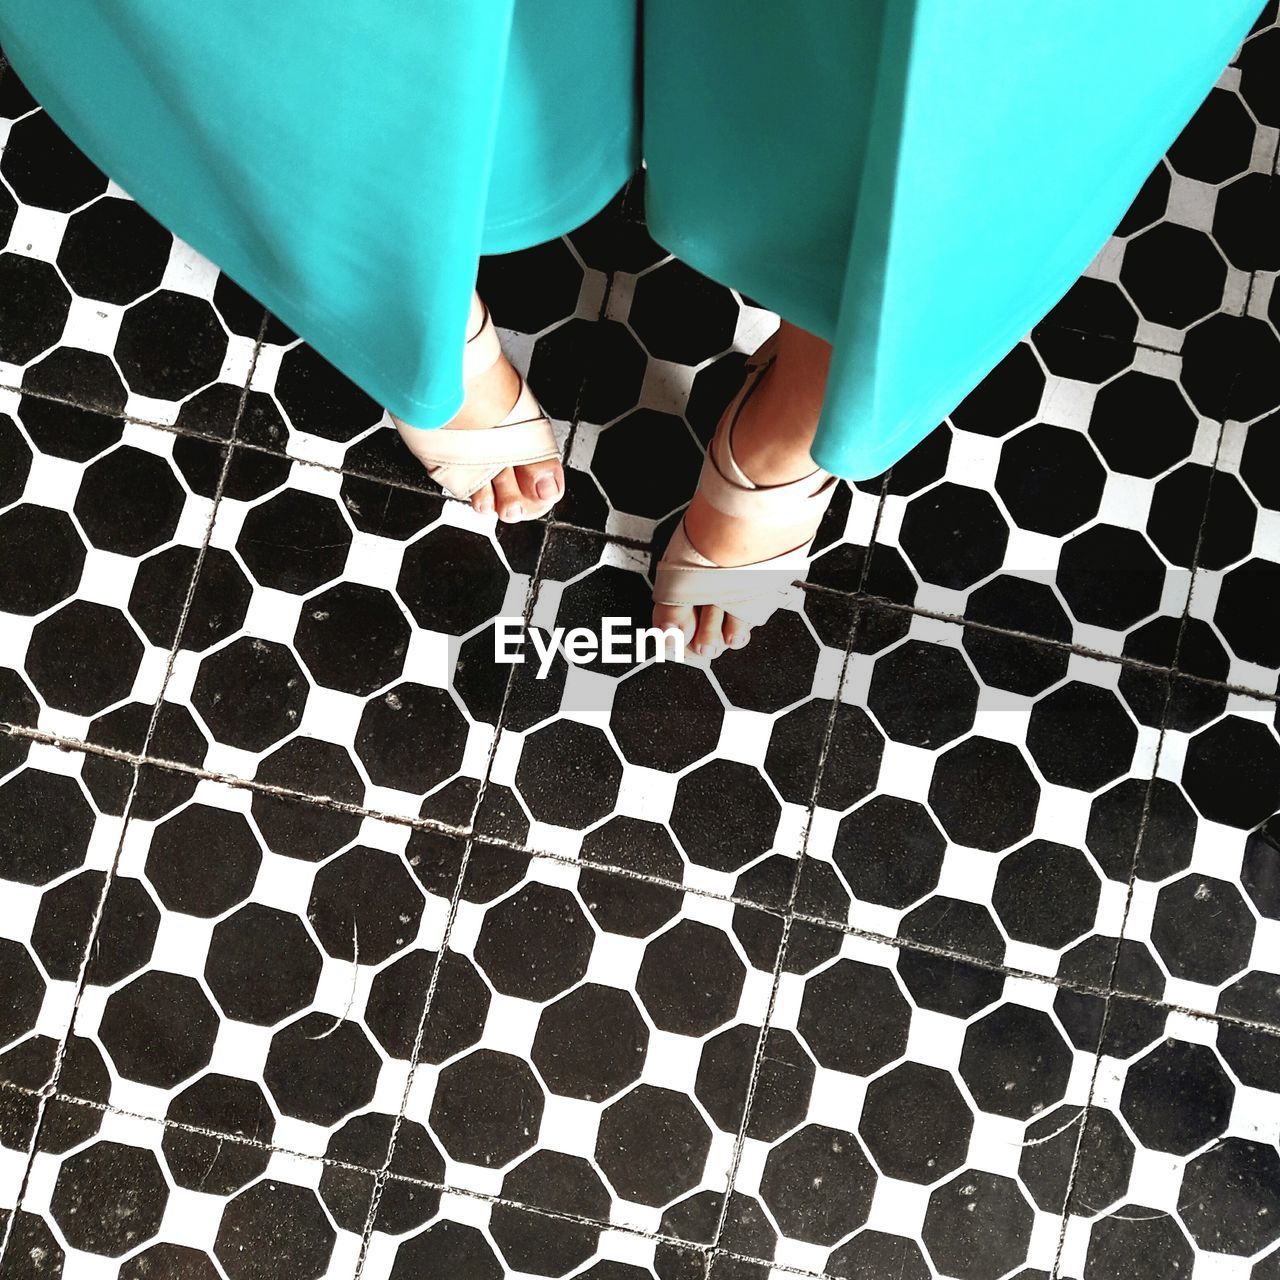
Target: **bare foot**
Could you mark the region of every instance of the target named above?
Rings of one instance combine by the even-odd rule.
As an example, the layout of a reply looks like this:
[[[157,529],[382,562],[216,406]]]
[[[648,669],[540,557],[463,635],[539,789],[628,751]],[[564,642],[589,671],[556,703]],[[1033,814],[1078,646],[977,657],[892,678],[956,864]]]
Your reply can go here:
[[[741,409],[733,429],[733,452],[742,470],[757,485],[773,485],[795,480],[816,471],[810,452],[820,412],[831,346],[814,336],[783,321],[776,359],[760,376]],[[809,543],[816,532],[810,525],[761,525],[720,512],[696,492],[684,516],[686,534],[697,551],[718,565],[729,567],[757,562]],[[746,622],[714,605],[697,606],[654,604],[653,625],[683,633],[687,650],[708,658],[746,645],[751,633]],[[729,425],[723,420],[717,425],[717,436]]]
[[[564,473],[558,458],[506,468],[469,498],[471,504],[478,513],[494,512],[506,523],[539,517],[557,501],[564,493]],[[502,421],[515,404],[520,390],[520,376],[504,354],[489,368],[466,380],[464,405],[458,414],[439,429],[448,430],[487,429]],[[467,338],[479,332],[484,320],[484,309],[477,295],[473,295]]]

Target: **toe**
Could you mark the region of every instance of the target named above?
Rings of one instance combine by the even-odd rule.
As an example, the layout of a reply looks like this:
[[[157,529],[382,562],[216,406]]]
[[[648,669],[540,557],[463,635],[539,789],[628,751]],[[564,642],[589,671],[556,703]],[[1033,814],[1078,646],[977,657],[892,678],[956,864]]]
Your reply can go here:
[[[524,517],[523,499],[518,482],[512,469],[507,468],[494,477],[492,484],[496,509],[500,519],[507,522],[516,522]]]
[[[722,627],[723,612],[719,607],[712,605],[704,605],[699,610],[698,621],[693,643],[694,649],[703,656],[714,659],[724,648]]]
[[[564,483],[562,467],[558,460],[553,460],[525,465],[517,469],[518,482],[523,496],[526,511],[540,514],[556,502],[563,495]]]
[[[474,510],[480,514],[491,514],[495,509],[493,488],[491,484],[487,483],[470,496],[470,502]]]
[[[653,625],[661,630],[678,633],[682,636],[685,646],[689,645],[696,627],[696,616],[693,608],[681,605],[655,604],[653,612]]]
[[[723,635],[725,645],[730,648],[737,649],[744,647],[750,638],[750,630],[747,624],[741,619],[729,614],[725,614],[723,624]]]

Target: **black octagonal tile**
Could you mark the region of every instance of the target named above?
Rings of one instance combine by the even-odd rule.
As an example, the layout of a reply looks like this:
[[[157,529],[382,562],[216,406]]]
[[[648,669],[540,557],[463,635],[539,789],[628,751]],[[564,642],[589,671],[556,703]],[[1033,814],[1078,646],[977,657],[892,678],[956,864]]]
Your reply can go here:
[[[1065,952],[1084,938],[1118,929],[1159,729],[1135,721],[1122,696],[1122,667],[1010,636],[997,664],[985,642],[991,632],[916,615],[906,617],[895,638],[868,653],[852,653],[842,694],[854,707],[863,705],[880,750],[868,785],[841,796],[834,784],[860,773],[863,752],[831,750],[815,813],[796,905],[806,915],[902,938],[916,938],[986,963],[1004,963],[1052,976]],[[890,609],[868,605],[859,624],[878,637],[892,635]]]
[[[1205,726],[1167,729],[1147,820],[1125,936],[1149,948],[1166,977],[1169,1001],[1207,1012],[1236,1010],[1238,1015],[1280,1026],[1280,1002],[1264,995],[1267,975],[1280,970],[1274,930],[1280,902],[1270,888],[1278,862],[1267,821],[1280,807],[1275,768],[1280,765],[1280,740],[1274,720],[1274,704],[1235,694],[1223,698],[1222,714]],[[1138,975],[1122,964],[1116,976],[1121,989],[1138,992]],[[1099,820],[1110,827],[1121,814],[1113,805]],[[1131,801],[1122,824],[1131,830],[1133,817]]]
[[[568,1160],[594,1190],[577,1213],[654,1230],[667,1206],[693,1192],[722,1195],[769,982],[744,952],[736,931],[745,928],[731,904],[675,891],[670,913],[651,922],[649,937],[636,937],[633,923],[600,910],[599,881],[619,873],[573,868],[553,860],[523,858],[518,880],[496,895],[481,889],[500,850],[481,844],[473,849],[451,940],[450,963],[442,967],[425,1026],[425,1042],[436,1046],[414,1076],[407,1115],[430,1128],[448,1158],[446,1180],[461,1188],[486,1189],[500,1170],[502,1194],[537,1207],[540,1188],[520,1171]],[[782,1105],[790,1076],[764,1091]],[[591,1114],[591,1142],[572,1117]],[[625,980],[617,964],[625,953],[636,967]]]
[[[526,638],[494,764],[494,779],[512,788],[535,825],[530,838],[534,848],[585,857],[601,865],[632,867],[634,850],[622,832],[627,821],[641,812],[677,859],[662,858],[660,875],[762,901],[776,898],[750,871],[776,851],[794,857],[832,710],[830,699],[838,679],[841,652],[819,638],[807,615],[784,608],[762,629],[743,653],[729,653],[714,662],[656,662],[648,649],[637,664],[632,628],[648,627],[650,603],[640,557],[584,533],[556,530],[547,549],[532,618],[543,644],[556,630],[583,627],[599,636],[601,617],[617,618],[619,662],[606,661],[602,653],[576,664],[557,657],[540,679],[536,652]],[[828,784],[832,797],[860,797],[874,781],[880,737],[857,707],[842,705],[835,711],[834,750],[847,758],[846,771]]]
[[[1050,992],[996,976],[989,1012],[968,1024],[965,1010],[944,1011],[943,989],[974,981],[963,963],[923,987],[909,979],[908,952],[845,936],[838,957],[797,983],[780,987],[773,1022],[811,1052],[819,1068],[807,1105],[785,1131],[748,1129],[734,1192],[757,1199],[778,1240],[771,1255],[775,1262],[838,1276],[879,1276],[874,1265],[890,1258],[904,1275],[1005,1275],[1025,1264],[1050,1269],[1063,1197],[1046,1193],[1047,1166],[1027,1177],[1003,1163],[1007,1132],[1018,1131],[1017,1143],[1040,1136],[1038,1116],[1055,1108],[1079,1112],[1088,1093],[1092,1055],[1071,1046],[1052,1010]],[[893,1203],[891,1216],[879,1207]]]
[[[1151,618],[1179,618],[1190,587],[1188,540],[1193,547],[1206,496],[1204,485],[1185,495],[1159,477],[1193,455],[1212,463],[1217,443],[1219,410],[1206,406],[1184,387],[1176,355],[1128,343],[1124,360],[1108,362],[1083,358],[1096,342],[1104,354],[1117,346],[1115,327],[1090,289],[1076,294],[1084,311],[1077,317],[1053,316],[1035,332],[1035,346],[1023,344],[929,437],[892,470],[877,529],[867,588],[892,600],[1115,654],[1123,649],[1126,635]],[[1193,234],[1218,253],[1202,234],[1162,222],[1146,235]],[[926,453],[943,461],[920,473],[915,460]],[[1221,296],[1208,304],[1210,325],[1219,315]],[[911,473],[911,483],[894,484],[898,470]]]
[[[188,489],[173,462],[178,439],[168,432],[104,417],[114,429],[85,450],[48,448],[63,430],[43,434],[41,409],[52,402],[26,396],[4,420],[18,456],[61,468],[57,486],[42,481],[40,467],[17,468],[0,521],[7,548],[0,574],[0,616],[5,624],[0,642],[0,669],[24,673],[24,682],[39,700],[15,717],[42,729],[133,751],[139,749],[191,581],[212,508],[206,499]],[[193,637],[210,626],[209,602],[203,599],[190,611]],[[134,705],[143,722],[126,730],[113,717],[134,717]],[[202,743],[186,746],[187,759],[202,764]],[[231,595],[219,607],[235,612]],[[164,732],[172,737],[176,726],[167,722]]]
[[[401,491],[370,479],[358,495],[349,492],[349,478],[303,462],[282,462],[284,485],[222,498],[169,688],[170,699],[188,702],[209,743],[201,763],[212,769],[408,816],[438,816],[464,822],[469,814],[453,814],[445,789],[457,780],[474,782],[484,767],[488,742],[511,667],[495,662],[492,623],[496,617],[519,619],[528,585],[519,555],[507,560],[505,546],[460,504],[438,504],[424,521],[371,521],[365,517]]]
[[[1192,1259],[1204,1254],[1225,1255],[1249,1274],[1247,1259],[1261,1259],[1274,1250],[1280,1238],[1275,1222],[1278,1164],[1274,1145],[1266,1137],[1280,1121],[1280,1093],[1267,1065],[1276,1061],[1276,1036],[1270,1032],[1172,1013],[1161,1017],[1160,1037],[1146,1052],[1131,1057],[1113,1034],[1104,1044],[1094,1107],[1098,1120],[1111,1130],[1119,1123],[1135,1156],[1135,1176],[1127,1198],[1144,1206],[1141,1214],[1116,1207],[1096,1219],[1086,1241],[1084,1231],[1074,1241],[1075,1248],[1086,1248],[1085,1276],[1109,1274],[1104,1268],[1130,1258],[1143,1267],[1159,1256],[1189,1272]],[[1266,1277],[1268,1263],[1258,1262],[1251,1274]],[[1144,1164],[1152,1173],[1140,1180],[1136,1170]],[[1109,1207],[1097,1202],[1094,1211]]]
[[[27,1244],[26,1257],[35,1270],[23,1270],[20,1253],[16,1275],[45,1275],[51,1258],[64,1259],[66,1271],[108,1266],[124,1280],[151,1280],[161,1276],[184,1280],[263,1280],[284,1272],[311,1280],[354,1275],[364,1218],[372,1200],[372,1185],[365,1192],[359,1228],[335,1227],[315,1189],[323,1167],[316,1162],[269,1150],[242,1139],[205,1140],[204,1165],[210,1176],[200,1184],[198,1168],[184,1174],[179,1144],[193,1140],[152,1122],[108,1112],[99,1134],[65,1153],[39,1145],[23,1204],[24,1214],[47,1223],[57,1233],[53,1249],[39,1254]],[[6,1271],[16,1256],[6,1252]],[[199,1194],[190,1195],[187,1184],[199,1187]],[[26,1240],[36,1242],[29,1225]]]
[[[306,803],[277,800],[270,825],[261,823],[250,792],[204,781],[186,805],[157,821],[134,819],[107,902],[85,996],[78,1009],[77,1033],[100,1045],[112,1072],[108,1102],[133,1112],[258,1141],[274,1140],[303,1154],[322,1155],[331,1131],[371,1104],[396,1111],[426,997],[426,981],[400,980],[405,963],[437,954],[458,861],[434,852],[407,856],[408,828],[370,820],[352,830],[346,815]],[[45,921],[36,920],[36,938],[50,961],[66,964],[54,945],[55,899],[46,894]],[[197,1155],[174,1156],[195,1168]],[[62,883],[75,888],[92,873]],[[306,858],[291,843],[305,840]]]

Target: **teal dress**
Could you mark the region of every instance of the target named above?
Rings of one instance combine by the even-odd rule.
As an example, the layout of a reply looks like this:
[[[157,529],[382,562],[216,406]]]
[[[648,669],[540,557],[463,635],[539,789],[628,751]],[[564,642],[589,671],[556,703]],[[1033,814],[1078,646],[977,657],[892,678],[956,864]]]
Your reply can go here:
[[[687,263],[834,343],[815,460],[838,475],[864,479],[893,463],[946,415],[1068,288],[1105,240],[1150,170],[1203,99],[1256,16],[1260,0],[651,0],[225,0],[0,0],[0,41],[18,73],[71,139],[158,219],[209,257],[391,412],[425,429],[449,420],[463,401],[460,357],[478,256],[521,248],[567,232],[603,207],[643,157],[650,232]]]

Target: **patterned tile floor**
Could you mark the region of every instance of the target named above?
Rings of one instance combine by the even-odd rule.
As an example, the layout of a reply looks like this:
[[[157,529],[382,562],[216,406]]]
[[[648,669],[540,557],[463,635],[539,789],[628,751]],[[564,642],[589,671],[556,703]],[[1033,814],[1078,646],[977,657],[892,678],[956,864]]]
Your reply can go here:
[[[567,1276],[604,1280],[1280,1279],[1280,448],[1280,32],[1273,5],[1083,279],[946,422],[884,478],[840,488],[803,601],[712,665],[508,667],[492,660],[496,620],[520,617],[537,630],[645,613],[651,560],[693,486],[702,445],[772,315],[672,260],[645,235],[639,176],[599,217],[563,240],[483,264],[481,288],[563,436],[571,490],[552,521],[498,530],[432,490],[371,402],[79,156],[9,73],[0,72],[0,1269],[3,1280],[371,1280]]]

